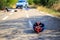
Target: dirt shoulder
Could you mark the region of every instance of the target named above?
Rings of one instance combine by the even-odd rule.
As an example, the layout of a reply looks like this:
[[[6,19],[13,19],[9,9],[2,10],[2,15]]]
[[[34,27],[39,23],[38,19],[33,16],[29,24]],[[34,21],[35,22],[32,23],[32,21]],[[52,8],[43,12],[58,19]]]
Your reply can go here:
[[[39,6],[37,8],[38,10],[48,14],[50,14],[57,17],[60,17],[60,12],[57,12],[51,9],[45,8],[47,7]]]

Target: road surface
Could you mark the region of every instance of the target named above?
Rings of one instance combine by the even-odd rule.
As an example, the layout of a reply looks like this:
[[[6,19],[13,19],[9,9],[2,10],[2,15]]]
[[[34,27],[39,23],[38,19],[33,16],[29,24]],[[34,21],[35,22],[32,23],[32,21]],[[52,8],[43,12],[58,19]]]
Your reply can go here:
[[[1,13],[0,16],[0,40],[60,40],[60,18],[57,18],[51,15],[47,14],[46,14],[35,9],[31,9],[27,10],[19,10],[16,12],[0,12]],[[32,25],[33,27],[33,24],[37,21],[39,21],[45,24],[45,30],[42,32],[38,34],[34,33],[33,29]]]

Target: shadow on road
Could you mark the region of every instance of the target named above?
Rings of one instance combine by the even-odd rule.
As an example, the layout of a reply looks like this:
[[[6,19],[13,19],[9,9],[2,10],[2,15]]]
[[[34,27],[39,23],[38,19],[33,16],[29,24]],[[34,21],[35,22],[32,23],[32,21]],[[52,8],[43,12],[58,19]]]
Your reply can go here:
[[[45,24],[46,30],[48,32],[48,30],[52,31],[52,32],[49,32],[49,34],[52,34],[52,35],[55,34],[55,35],[60,35],[59,33],[55,33],[55,32],[60,32],[60,19],[55,17],[47,16],[47,15],[46,16],[34,16],[29,18],[19,18],[19,19],[7,20],[7,21],[2,21],[0,22],[0,30],[5,30],[5,29],[8,29],[7,31],[9,30],[10,31],[9,29],[11,28],[15,28],[20,31],[16,32],[20,34],[19,32],[21,31],[21,32],[23,32],[23,35],[25,33],[25,34],[34,34],[34,31],[31,29],[31,27],[30,28],[28,22],[29,20],[32,22],[33,25],[36,21],[39,21]],[[53,32],[52,30],[54,30]],[[16,35],[15,33],[14,35]],[[53,40],[55,40],[54,38]],[[13,32],[13,29],[12,32]],[[48,34],[48,33],[45,33]],[[43,33],[42,34],[43,35]],[[56,37],[56,38],[58,38]],[[15,31],[14,31],[15,32]],[[1,33],[0,33],[1,34]],[[12,33],[11,33],[12,34]],[[53,37],[52,37],[53,38]],[[55,37],[54,37],[55,38]]]
[[[56,17],[51,17],[51,16],[35,16],[35,17],[30,17],[30,18],[19,18],[19,19],[13,19],[13,20],[2,21],[0,22],[0,27],[2,27],[2,26],[5,27],[5,28],[8,27],[9,28],[9,26],[19,27],[18,28],[20,27],[20,28],[23,27],[23,28],[29,28],[29,24],[28,23],[29,20],[32,22],[33,25],[36,21],[39,21],[45,24],[46,29],[49,29],[49,30],[60,30],[60,19],[57,18]],[[3,24],[1,25],[1,24]],[[5,27],[5,26],[7,26]],[[0,28],[1,29],[1,28]]]

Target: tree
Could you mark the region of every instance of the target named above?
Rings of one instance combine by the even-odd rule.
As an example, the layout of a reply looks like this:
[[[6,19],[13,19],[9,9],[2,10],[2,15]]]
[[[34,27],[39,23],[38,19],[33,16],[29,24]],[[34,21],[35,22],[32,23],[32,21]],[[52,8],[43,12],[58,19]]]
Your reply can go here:
[[[40,4],[40,0],[33,0],[33,4],[34,3],[39,5]]]
[[[31,6],[33,4],[33,0],[28,0],[28,2]]]
[[[59,0],[33,0],[34,3],[38,5],[42,5],[45,6],[50,7]]]
[[[10,6],[15,4],[17,1],[18,0],[0,0],[0,9],[4,9],[6,7],[10,7]]]
[[[4,9],[4,8],[6,4],[6,0],[0,0],[0,9]]]

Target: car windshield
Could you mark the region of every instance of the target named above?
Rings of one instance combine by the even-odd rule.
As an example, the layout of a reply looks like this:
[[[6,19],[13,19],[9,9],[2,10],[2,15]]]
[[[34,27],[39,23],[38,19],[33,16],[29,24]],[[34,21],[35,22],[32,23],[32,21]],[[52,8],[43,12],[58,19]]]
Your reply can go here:
[[[25,2],[25,0],[20,0],[17,2]]]

